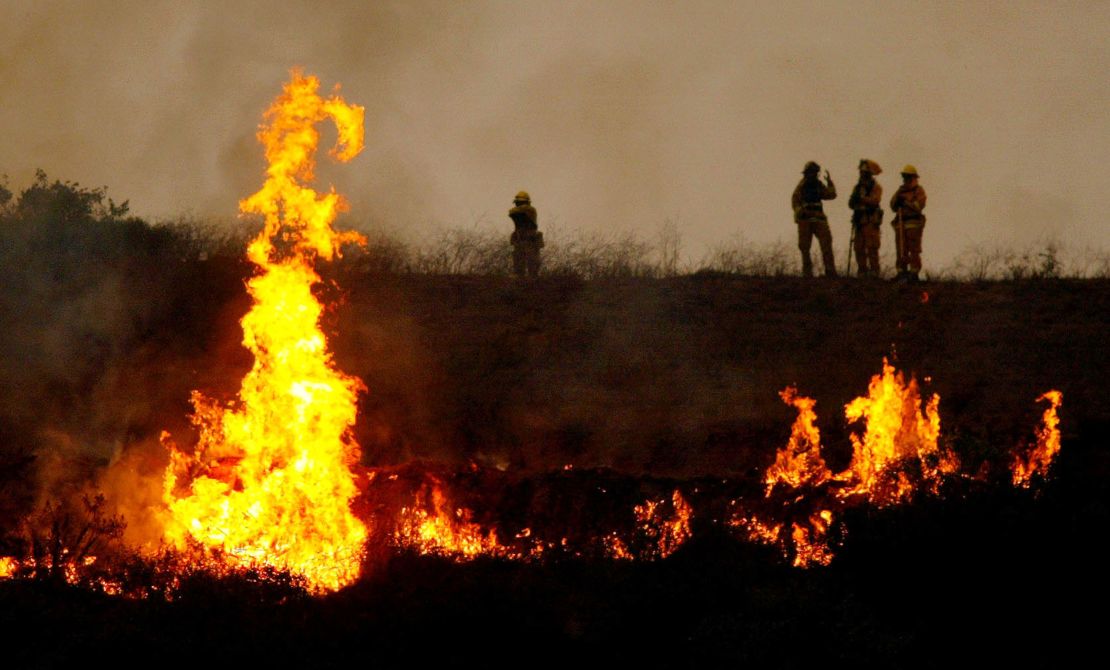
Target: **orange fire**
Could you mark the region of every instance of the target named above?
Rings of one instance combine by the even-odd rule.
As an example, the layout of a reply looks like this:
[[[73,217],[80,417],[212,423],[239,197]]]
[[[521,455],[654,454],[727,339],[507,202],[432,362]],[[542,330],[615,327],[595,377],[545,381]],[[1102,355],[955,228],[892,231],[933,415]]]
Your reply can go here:
[[[413,507],[402,507],[394,538],[399,544],[413,549],[422,554],[432,554],[467,560],[482,556],[507,556],[509,552],[499,541],[494,530],[486,532],[477,524],[472,521],[472,513],[469,509],[450,507],[438,481],[431,486],[430,496],[431,504],[429,509],[427,492],[418,493]],[[527,537],[530,533],[521,535]]]
[[[677,489],[672,494],[670,501],[670,513],[666,513],[664,501],[648,501],[634,508],[639,530],[651,543],[647,551],[647,558],[666,558],[675,552],[692,534],[690,522],[693,509]]]
[[[776,453],[776,459],[764,476],[765,496],[770,498],[779,484],[795,494],[784,504],[789,508],[822,500],[826,482],[834,487],[837,509],[858,502],[886,505],[905,502],[921,488],[936,494],[943,478],[957,471],[960,464],[954,454],[939,445],[940,427],[939,396],[935,394],[924,404],[915,378],[908,381],[884,358],[882,374],[872,376],[867,396],[857,398],[845,406],[845,415],[849,422],[863,422],[863,432],[850,434],[853,452],[849,468],[832,476],[821,455],[820,432],[816,425],[815,401],[799,395],[792,386],[781,392],[781,399],[797,408],[798,412],[788,443]],[[833,510],[822,509],[815,513],[807,513],[805,522],[773,521],[756,514],[738,514],[729,524],[743,529],[750,541],[778,546],[796,566],[827,565],[833,557],[826,538],[834,517]]]
[[[957,471],[959,463],[954,455],[938,446],[940,430],[939,396],[934,394],[923,407],[916,379],[911,377],[909,382],[884,359],[882,374],[872,377],[868,396],[857,398],[844,407],[846,418],[851,422],[863,420],[865,424],[863,435],[852,434],[853,454],[848,470],[836,478],[849,483],[840,495],[865,495],[871,502],[882,505],[903,501],[915,491],[915,485],[905,467],[916,461],[920,468],[920,479],[934,492],[942,476]]]
[[[830,565],[833,555],[827,543],[827,533],[834,517],[830,510],[823,510],[818,513],[810,516],[808,520],[808,527],[797,523],[793,523],[791,536],[794,544],[794,566],[806,568],[815,565]]]
[[[165,536],[176,548],[197,549],[207,562],[233,567],[267,566],[299,575],[312,590],[336,589],[357,579],[368,529],[349,509],[357,490],[350,466],[359,460],[359,449],[351,434],[361,381],[336,370],[320,325],[322,306],[312,291],[321,281],[314,268],[316,258],[331,260],[345,243],[364,241],[357,233],[333,231],[332,222],[345,203],[334,190],[322,195],[301,183],[312,181],[319,134],[314,125],[330,117],[338,127],[338,144],[331,154],[340,161],[351,160],[363,147],[363,107],[349,105],[337,94],[325,99],[318,94],[319,81],[296,70],[267,113],[258,135],[269,163],[263,188],[239,204],[242,214],[262,214],[265,228],[248,246],[247,257],[258,269],[247,285],[254,304],[242,319],[243,343],[254,355],[254,365],[243,380],[236,400],[225,404],[194,391],[192,400],[199,441],[191,455],[177,449],[165,433],[162,439],[172,452],[164,480]]]
[[[14,557],[0,556],[0,579],[11,578],[15,575],[19,565],[19,564]]]
[[[1011,465],[1013,485],[1029,488],[1035,475],[1045,477],[1061,446],[1059,427],[1058,409],[1062,402],[1062,392],[1053,389],[1038,397],[1037,402],[1046,401],[1050,404],[1043,413],[1041,425],[1036,432],[1036,443],[1025,457],[1017,453]]]
[[[789,387],[780,393],[782,400],[798,409],[798,415],[792,427],[792,432],[786,447],[777,451],[775,463],[768,468],[764,478],[768,495],[777,483],[783,483],[794,488],[805,485],[816,486],[830,478],[830,473],[820,453],[820,432],[816,425],[815,400],[798,395],[795,387]]]

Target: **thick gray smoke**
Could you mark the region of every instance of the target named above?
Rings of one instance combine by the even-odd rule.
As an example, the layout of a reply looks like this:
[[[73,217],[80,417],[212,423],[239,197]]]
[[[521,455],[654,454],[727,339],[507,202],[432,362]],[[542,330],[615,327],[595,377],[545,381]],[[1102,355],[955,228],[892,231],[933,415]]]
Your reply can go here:
[[[254,191],[264,164],[252,133],[291,66],[301,65],[367,108],[368,149],[356,162],[320,172],[355,204],[348,220],[421,236],[437,225],[480,224],[505,229],[510,196],[522,187],[532,191],[543,224],[555,221],[564,229],[656,231],[667,217],[679,221],[691,263],[715,243],[740,234],[757,244],[793,236],[787,202],[803,162],[813,159],[828,167],[846,195],[859,157],[875,158],[886,170],[879,182],[892,193],[902,164],[915,163],[930,197],[925,264],[942,265],[968,246],[985,243],[1024,246],[1054,239],[1075,245],[1108,246],[1110,232],[1102,223],[1102,163],[1110,152],[1107,3],[722,3],[614,2],[504,3],[376,2],[284,3],[14,2],[0,9],[1,169],[20,187],[38,166],[57,176],[110,187],[143,216],[234,215],[237,199]],[[846,244],[848,213],[844,195],[830,207],[838,248]]]

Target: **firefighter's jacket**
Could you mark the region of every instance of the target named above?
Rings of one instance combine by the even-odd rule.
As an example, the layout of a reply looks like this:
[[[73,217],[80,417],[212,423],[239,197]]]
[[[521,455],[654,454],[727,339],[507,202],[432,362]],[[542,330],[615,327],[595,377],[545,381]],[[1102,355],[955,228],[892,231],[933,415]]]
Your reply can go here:
[[[530,232],[538,230],[537,219],[537,212],[535,208],[529,204],[523,204],[512,207],[509,211],[509,216],[514,223],[516,231],[524,231]]]
[[[890,206],[895,215],[892,225],[896,225],[900,223],[907,228],[923,227],[925,223],[925,217],[923,210],[926,204],[926,191],[919,185],[909,186],[902,184],[891,199]]]
[[[882,192],[882,186],[872,177],[867,181],[860,180],[854,188],[848,204],[853,211],[852,220],[853,225],[870,225],[877,226],[881,224],[883,212],[881,208]]]
[[[810,221],[827,222],[827,218],[823,210],[822,201],[835,199],[837,195],[835,186],[830,182],[827,186],[815,176],[811,178],[804,176],[795,189],[791,199],[795,222]]]

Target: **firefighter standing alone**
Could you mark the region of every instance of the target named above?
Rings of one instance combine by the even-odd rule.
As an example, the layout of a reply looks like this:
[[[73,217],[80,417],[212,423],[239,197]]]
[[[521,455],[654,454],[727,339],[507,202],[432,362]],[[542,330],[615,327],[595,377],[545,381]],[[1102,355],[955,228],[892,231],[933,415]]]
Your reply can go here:
[[[853,246],[859,269],[857,274],[861,277],[880,277],[879,252],[881,241],[881,226],[883,211],[881,207],[882,189],[874,177],[882,172],[881,167],[874,161],[862,158],[859,164],[859,180],[848,201],[848,206],[853,212],[851,221],[853,228]]]
[[[510,209],[508,214],[514,224],[514,230],[510,239],[512,247],[513,269],[516,276],[524,276],[535,277],[539,274],[541,260],[540,251],[544,247],[543,235],[538,230],[536,209],[532,206],[529,194],[523,190],[515,195],[513,202],[514,206]]]
[[[924,225],[926,220],[923,211],[926,204],[926,193],[918,182],[919,175],[914,165],[906,165],[901,172],[903,183],[891,199],[890,206],[895,215],[892,223],[896,237],[897,264],[898,274],[894,279],[902,281],[917,281],[921,266],[922,238]]]
[[[813,273],[810,251],[813,236],[816,236],[820,245],[825,275],[829,277],[837,277],[833,254],[831,233],[826,215],[823,211],[822,201],[836,199],[836,190],[827,169],[825,173],[825,184],[818,177],[821,168],[816,162],[810,161],[804,166],[802,179],[794,190],[792,197],[792,205],[798,230],[798,244],[802,257],[803,276],[811,277]]]

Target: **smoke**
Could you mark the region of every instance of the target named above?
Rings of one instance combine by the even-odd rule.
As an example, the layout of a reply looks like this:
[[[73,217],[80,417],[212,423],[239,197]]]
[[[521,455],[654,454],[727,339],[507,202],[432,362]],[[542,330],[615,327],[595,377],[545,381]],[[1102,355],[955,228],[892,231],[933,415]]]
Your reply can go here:
[[[513,192],[531,190],[542,219],[587,232],[655,228],[667,218],[680,220],[692,262],[716,242],[741,234],[758,244],[792,237],[787,199],[803,162],[817,159],[847,191],[859,157],[874,158],[886,169],[879,182],[892,193],[900,166],[915,163],[930,197],[925,262],[942,266],[964,248],[987,241],[1038,239],[1043,222],[1012,220],[1013,198],[1058,198],[1071,203],[1062,234],[1102,248],[1110,241],[1094,193],[1101,192],[1101,162],[1108,153],[1109,54],[1104,32],[1110,8],[1100,4],[987,3],[975,5],[776,3],[483,3],[449,7],[433,2],[236,3],[227,7],[206,3],[8,2],[0,31],[0,79],[8,101],[0,111],[0,166],[21,186],[35,168],[99,185],[131,198],[136,214],[156,218],[191,213],[228,216],[257,183],[264,165],[253,139],[258,117],[291,66],[300,64],[329,84],[341,81],[347,98],[366,106],[368,149],[354,165],[319,171],[355,204],[349,220],[422,235],[435,225],[483,220],[500,229]],[[830,206],[838,246],[847,234],[848,212],[841,199]]]
[[[226,344],[238,317],[241,268],[187,260],[188,241],[170,231],[122,216],[99,191],[70,183],[50,182],[45,175],[0,210],[0,263],[5,269],[5,281],[0,288],[0,312],[4,315],[0,338],[0,484],[7,497],[29,506],[80,494],[98,471],[123,457],[166,459],[162,450],[156,449],[159,431],[185,423],[188,394],[193,385],[221,380],[239,361]]]

